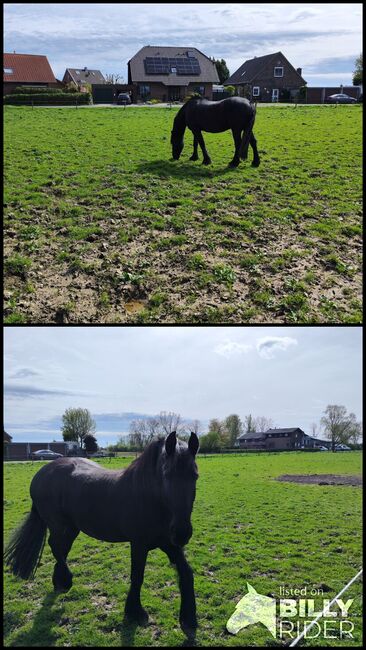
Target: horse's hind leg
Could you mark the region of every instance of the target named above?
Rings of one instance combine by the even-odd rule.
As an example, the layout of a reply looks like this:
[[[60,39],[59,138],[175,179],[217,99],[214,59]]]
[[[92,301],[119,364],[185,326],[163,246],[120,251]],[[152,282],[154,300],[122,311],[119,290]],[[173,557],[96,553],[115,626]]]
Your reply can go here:
[[[72,585],[72,574],[67,565],[67,556],[79,531],[73,527],[68,525],[69,526],[56,526],[50,527],[50,533],[48,542],[52,552],[56,560],[52,579],[55,590],[66,591],[70,589]]]
[[[257,167],[259,166],[260,162],[260,160],[257,148],[257,142],[255,137],[253,133],[252,132],[250,139],[250,144],[252,148],[254,156],[252,162],[252,166]]]
[[[138,623],[138,624],[143,625],[148,622],[148,615],[145,609],[142,607],[140,599],[140,592],[144,577],[144,573],[148,551],[146,547],[138,543],[131,542],[131,584],[125,606],[125,614],[127,618]]]

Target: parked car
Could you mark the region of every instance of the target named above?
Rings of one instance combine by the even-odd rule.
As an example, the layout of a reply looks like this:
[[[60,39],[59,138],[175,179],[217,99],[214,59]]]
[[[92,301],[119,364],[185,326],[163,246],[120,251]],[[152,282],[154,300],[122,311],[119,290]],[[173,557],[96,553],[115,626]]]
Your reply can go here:
[[[335,94],[327,97],[325,100],[326,103],[335,103],[352,104],[357,103],[356,99],[344,93],[338,93],[340,94]]]
[[[110,455],[106,452],[102,451],[98,451],[89,455],[90,457],[90,458],[107,457]]]
[[[54,451],[47,449],[43,449],[45,450],[38,450],[34,452],[32,452],[31,457],[34,460],[53,460],[60,457],[63,457],[63,454],[54,452]]]
[[[339,444],[335,445],[335,450],[338,451],[351,451],[351,448],[348,446],[344,444]]]
[[[131,98],[129,94],[130,93],[124,92],[120,93],[119,93],[117,97],[117,103],[118,105],[122,105],[131,104]]]
[[[328,451],[328,447],[321,445],[323,446],[319,446],[318,449],[321,451]]]

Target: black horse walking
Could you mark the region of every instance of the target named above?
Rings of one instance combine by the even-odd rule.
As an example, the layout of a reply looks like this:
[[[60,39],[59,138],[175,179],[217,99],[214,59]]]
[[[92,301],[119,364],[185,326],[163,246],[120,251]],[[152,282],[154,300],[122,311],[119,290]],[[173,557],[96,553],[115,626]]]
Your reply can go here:
[[[33,478],[30,488],[32,509],[12,537],[5,551],[5,559],[14,574],[25,579],[33,577],[40,560],[48,528],[50,533],[48,541],[56,561],[53,574],[54,590],[66,591],[72,587],[72,575],[67,565],[67,556],[75,539],[80,531],[94,538],[110,542],[131,542],[131,583],[125,606],[126,618],[143,625],[148,621],[148,615],[141,605],[140,594],[148,551],[159,547],[165,553],[178,571],[181,596],[180,619],[181,628],[189,636],[193,636],[197,625],[193,573],[184,555],[183,547],[192,535],[191,517],[198,474],[195,459],[199,444],[197,436],[192,432],[188,444],[176,439],[176,432],[171,432],[166,439],[154,440],[126,470],[108,470],[89,460],[81,458],[60,458],[42,467]]]
[[[253,133],[256,112],[254,107],[247,99],[239,97],[232,97],[219,101],[211,101],[194,97],[184,104],[175,117],[171,137],[173,159],[178,160],[183,149],[184,143],[183,139],[186,126],[190,129],[194,136],[193,153],[190,160],[198,160],[197,148],[199,143],[203,154],[203,165],[209,165],[211,161],[204,142],[202,131],[213,133],[223,132],[231,128],[235,145],[234,157],[229,164],[230,167],[238,167],[240,159],[247,159],[249,143],[251,145],[254,155],[252,165],[257,167],[260,163],[256,140]]]

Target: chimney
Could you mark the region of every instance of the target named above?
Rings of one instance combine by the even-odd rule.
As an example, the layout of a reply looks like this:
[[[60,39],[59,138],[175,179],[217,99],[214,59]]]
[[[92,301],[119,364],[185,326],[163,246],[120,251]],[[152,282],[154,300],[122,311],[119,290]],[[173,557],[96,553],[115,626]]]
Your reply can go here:
[[[296,70],[299,75],[301,76],[302,74],[302,68],[297,68]]]

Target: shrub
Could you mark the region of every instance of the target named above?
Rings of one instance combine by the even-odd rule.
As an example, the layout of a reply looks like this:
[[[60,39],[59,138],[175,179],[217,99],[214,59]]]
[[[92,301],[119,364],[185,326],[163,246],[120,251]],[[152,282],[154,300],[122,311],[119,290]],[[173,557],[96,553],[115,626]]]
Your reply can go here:
[[[91,97],[90,93],[72,93],[74,94],[59,92],[61,93],[50,93],[28,94],[15,94],[4,96],[4,104],[15,105],[75,105],[76,102],[79,105],[91,103]]]
[[[28,94],[32,95],[37,94],[48,94],[61,93],[63,90],[59,88],[40,87],[26,86],[19,86],[15,88],[15,93],[13,94]]]

